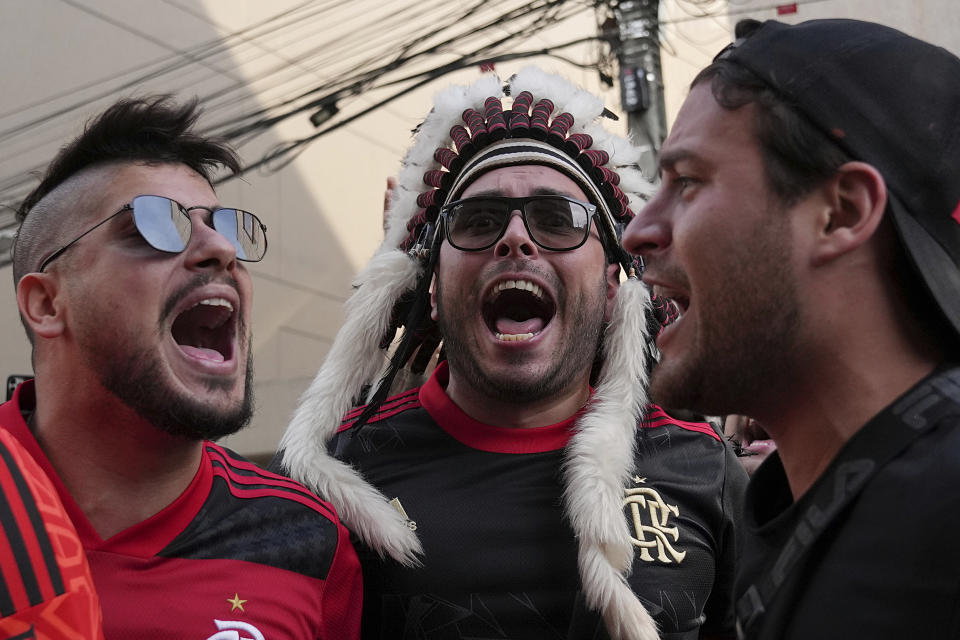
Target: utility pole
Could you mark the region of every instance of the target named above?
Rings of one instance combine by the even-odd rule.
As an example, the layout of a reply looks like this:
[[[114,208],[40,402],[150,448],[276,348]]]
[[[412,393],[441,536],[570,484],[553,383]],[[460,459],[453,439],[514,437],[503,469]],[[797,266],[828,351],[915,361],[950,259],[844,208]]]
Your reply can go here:
[[[659,41],[659,0],[609,0],[617,26],[619,41],[614,43],[619,66],[622,106],[628,117],[628,130],[633,140],[639,145],[648,149],[641,159],[641,167],[645,175],[652,178],[656,175],[659,152],[666,134],[666,125]]]
[[[4,211],[0,211],[0,268],[4,267],[12,262],[12,247],[14,242],[17,226],[14,216],[12,212],[8,213]]]

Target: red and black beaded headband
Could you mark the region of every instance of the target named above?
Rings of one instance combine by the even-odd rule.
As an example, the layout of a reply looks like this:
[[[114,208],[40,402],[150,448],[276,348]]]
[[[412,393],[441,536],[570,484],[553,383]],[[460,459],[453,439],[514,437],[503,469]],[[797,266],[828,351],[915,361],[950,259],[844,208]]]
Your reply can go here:
[[[634,215],[629,206],[628,198],[620,188],[620,175],[607,165],[611,158],[607,151],[591,148],[595,141],[589,133],[570,133],[576,119],[568,111],[551,116],[555,109],[553,101],[544,97],[535,103],[531,91],[522,91],[516,97],[509,111],[505,112],[500,98],[492,96],[486,98],[482,116],[476,109],[466,108],[461,115],[463,123],[454,125],[449,132],[452,147],[445,145],[436,148],[432,158],[442,167],[424,172],[423,181],[429,188],[417,196],[416,203],[420,210],[407,221],[407,235],[400,246],[406,251],[413,247],[425,223],[435,224],[441,206],[455,197],[477,176],[496,167],[525,164],[546,164],[570,176],[584,189],[593,204],[604,213],[603,223],[608,251],[618,254],[615,224],[627,222]],[[604,110],[604,115],[615,116]]]

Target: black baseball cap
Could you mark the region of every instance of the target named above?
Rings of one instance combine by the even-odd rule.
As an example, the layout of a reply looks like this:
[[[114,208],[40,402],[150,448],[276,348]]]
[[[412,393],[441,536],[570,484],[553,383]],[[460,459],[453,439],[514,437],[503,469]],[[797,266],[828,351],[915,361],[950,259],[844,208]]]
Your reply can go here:
[[[888,206],[905,249],[936,302],[955,330],[960,335],[960,60],[950,52],[883,25],[856,20],[832,19],[810,21],[792,25],[771,20],[758,25],[755,21],[742,21],[737,27],[738,39],[716,57],[749,69],[854,158],[874,166],[883,175],[888,191]]]

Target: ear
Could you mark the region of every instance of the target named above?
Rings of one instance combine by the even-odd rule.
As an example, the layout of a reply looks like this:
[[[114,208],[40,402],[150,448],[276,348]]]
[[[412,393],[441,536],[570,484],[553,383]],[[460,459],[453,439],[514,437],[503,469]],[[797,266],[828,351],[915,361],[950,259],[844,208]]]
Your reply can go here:
[[[874,235],[883,217],[887,201],[887,190],[882,176],[876,168],[863,162],[848,162],[840,167],[824,186],[828,206],[819,214],[816,244],[811,259],[815,266],[823,265],[858,248],[868,242]]]
[[[63,313],[56,301],[60,291],[57,278],[51,274],[43,273],[29,273],[22,277],[17,286],[17,301],[20,313],[35,335],[45,338],[53,338],[63,333],[65,326]]]
[[[609,322],[612,315],[613,307],[616,296],[620,286],[620,268],[619,264],[615,263],[607,266],[606,271],[606,293],[605,316],[605,321]]]

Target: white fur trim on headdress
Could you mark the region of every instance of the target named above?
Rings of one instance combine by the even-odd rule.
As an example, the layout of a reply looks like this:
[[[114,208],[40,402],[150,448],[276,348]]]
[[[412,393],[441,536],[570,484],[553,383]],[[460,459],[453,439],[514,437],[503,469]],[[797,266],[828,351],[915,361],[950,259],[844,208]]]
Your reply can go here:
[[[421,270],[418,264],[405,253],[397,249],[377,254],[358,278],[355,294],[347,301],[345,322],[311,385],[304,393],[280,444],[284,468],[295,478],[332,503],[345,524],[352,529],[371,547],[382,555],[387,554],[405,564],[416,564],[416,555],[423,553],[419,540],[396,509],[391,506],[383,495],[359,476],[355,470],[327,454],[326,443],[333,435],[364,385],[382,371],[385,360],[379,344],[388,327],[393,304],[383,305],[384,300],[396,300],[405,291],[415,286]]]
[[[572,527],[578,536],[580,573],[589,606],[603,611],[608,631],[613,639],[650,640],[658,638],[655,623],[625,581],[633,560],[633,547],[624,514],[624,488],[633,466],[636,431],[646,404],[647,377],[645,364],[646,310],[649,305],[649,292],[637,278],[628,278],[620,287],[605,338],[604,362],[589,409],[578,421],[575,433],[567,447],[564,471],[566,480],[565,503]]]

